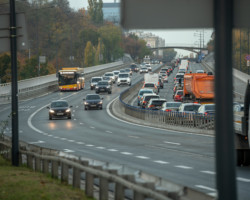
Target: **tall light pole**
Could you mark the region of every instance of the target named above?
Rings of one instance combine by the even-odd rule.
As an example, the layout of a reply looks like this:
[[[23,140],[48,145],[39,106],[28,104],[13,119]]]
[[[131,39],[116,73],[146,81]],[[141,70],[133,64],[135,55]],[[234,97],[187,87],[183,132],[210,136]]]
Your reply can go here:
[[[12,165],[17,166],[19,166],[19,137],[18,132],[19,134],[18,127],[18,88],[17,79],[18,81],[17,74],[17,44],[16,27],[17,29],[16,22],[15,1],[16,0],[11,0],[9,1],[10,5],[10,37],[11,57],[11,84],[12,100],[11,98],[12,104],[12,111],[11,115],[12,119]]]

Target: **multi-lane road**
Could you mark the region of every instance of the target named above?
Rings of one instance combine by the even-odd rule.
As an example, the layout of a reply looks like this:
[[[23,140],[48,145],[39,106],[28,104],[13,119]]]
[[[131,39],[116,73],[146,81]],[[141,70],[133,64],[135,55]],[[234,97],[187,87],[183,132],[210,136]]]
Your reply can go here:
[[[136,170],[141,170],[159,177],[214,195],[216,192],[215,178],[216,180],[215,163],[215,159],[214,136],[208,135],[197,134],[190,132],[181,132],[135,125],[118,120],[116,120],[108,110],[110,106],[110,102],[128,87],[127,86],[121,87],[114,85],[112,94],[104,94],[103,110],[84,110],[83,99],[88,93],[94,93],[90,88],[88,80],[84,90],[76,92],[55,92],[50,94],[25,101],[19,103],[19,123],[20,139],[29,143],[58,150],[75,155],[94,159],[102,161],[125,165]],[[66,99],[73,107],[71,120],[64,119],[54,120],[49,120],[47,106],[51,101],[58,99]],[[238,195],[240,200],[246,200],[250,198],[250,167],[238,167],[237,172]],[[168,99],[172,98],[173,78],[177,70],[176,68],[169,78],[169,83],[164,83],[164,89],[161,90],[160,96]],[[0,120],[5,120],[11,111],[10,105],[0,105]],[[191,63],[190,67],[192,71],[203,68],[200,64]],[[133,83],[141,79],[143,75],[133,73]],[[5,134],[12,135],[10,129],[5,130]]]

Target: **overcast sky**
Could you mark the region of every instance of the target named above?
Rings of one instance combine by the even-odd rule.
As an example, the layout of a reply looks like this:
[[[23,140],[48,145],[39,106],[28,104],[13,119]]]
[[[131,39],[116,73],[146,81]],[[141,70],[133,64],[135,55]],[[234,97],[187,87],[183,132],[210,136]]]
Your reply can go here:
[[[191,45],[199,46],[200,44],[200,31],[202,34],[202,41],[203,39],[203,29],[198,30],[181,30],[177,29],[179,30],[155,30],[150,31],[148,30],[143,32],[150,32],[164,39],[165,39],[166,46],[167,46],[178,45],[176,46],[186,45],[190,46]],[[72,8],[77,10],[78,9],[83,8],[83,7],[87,9],[88,5],[88,0],[68,0]],[[211,38],[212,30],[210,29],[204,29],[204,43],[206,44]],[[178,50],[178,53],[185,56],[190,54],[190,52],[182,50]],[[113,2],[115,1],[113,0],[103,0],[104,3]],[[119,2],[119,0],[116,1]]]

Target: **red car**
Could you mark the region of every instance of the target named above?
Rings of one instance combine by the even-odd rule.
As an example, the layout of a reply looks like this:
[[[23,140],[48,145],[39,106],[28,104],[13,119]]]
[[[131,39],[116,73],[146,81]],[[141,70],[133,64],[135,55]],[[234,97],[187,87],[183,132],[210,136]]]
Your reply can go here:
[[[174,101],[182,101],[183,99],[183,90],[177,90],[174,96]]]

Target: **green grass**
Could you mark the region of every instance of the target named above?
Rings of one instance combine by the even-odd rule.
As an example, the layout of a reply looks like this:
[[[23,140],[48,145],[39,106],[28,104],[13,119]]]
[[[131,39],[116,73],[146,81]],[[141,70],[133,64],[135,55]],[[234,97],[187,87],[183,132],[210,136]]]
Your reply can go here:
[[[41,173],[35,172],[25,167],[15,167],[11,166],[10,162],[6,161],[0,155],[0,200],[90,200],[90,198],[87,198],[82,190],[78,189],[75,189],[68,185],[62,184],[59,180],[53,179]]]

